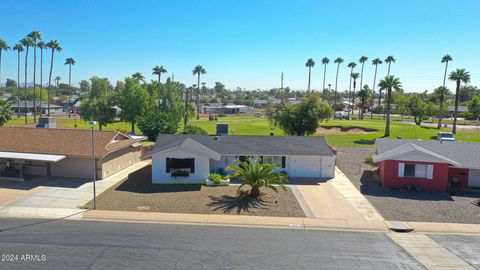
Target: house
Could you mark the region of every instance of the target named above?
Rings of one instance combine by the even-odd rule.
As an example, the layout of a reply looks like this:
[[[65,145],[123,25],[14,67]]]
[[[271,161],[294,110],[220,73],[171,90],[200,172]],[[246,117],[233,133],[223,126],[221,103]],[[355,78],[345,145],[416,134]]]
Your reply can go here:
[[[12,101],[11,104],[12,109],[14,113],[18,113],[19,110],[21,114],[24,114],[25,110],[25,106],[26,107],[27,113],[33,113],[33,101],[28,100],[25,105],[25,101],[22,100],[17,103],[16,101]],[[48,112],[48,106],[47,102],[39,100],[35,103],[37,113],[40,113],[40,107],[44,115]],[[63,107],[54,104],[50,104],[50,112],[52,113],[56,113],[63,112]]]
[[[250,112],[250,107],[249,107],[245,105],[236,105],[232,104],[224,105],[216,104],[218,105],[204,106],[202,108],[202,112],[205,114],[245,114]]]
[[[447,192],[450,186],[465,187],[480,187],[480,143],[454,142],[428,141],[416,140],[386,139],[376,139],[376,154],[372,157],[374,162],[379,164],[378,171],[382,186],[399,189],[403,189],[409,187],[415,188],[419,187],[423,190],[437,192]]]
[[[152,157],[152,183],[204,183],[211,171],[224,171],[227,166],[233,164],[235,160],[247,160],[248,157],[279,165],[278,171],[284,172],[290,177],[333,178],[335,173],[335,167],[336,157],[324,138],[319,136],[224,136],[190,135],[184,134],[180,135],[159,135],[153,150],[145,156]]]
[[[92,134],[90,130],[43,128],[10,127],[0,127],[0,178],[17,178],[22,181],[25,176],[51,176],[93,179]],[[94,135],[97,179],[103,179],[139,161],[141,147],[137,140],[119,132],[109,131],[95,131]]]

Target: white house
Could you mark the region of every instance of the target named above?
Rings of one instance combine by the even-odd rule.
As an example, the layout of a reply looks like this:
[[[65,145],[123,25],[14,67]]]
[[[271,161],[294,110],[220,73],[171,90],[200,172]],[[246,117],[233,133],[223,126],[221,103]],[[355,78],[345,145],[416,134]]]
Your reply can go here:
[[[249,157],[278,165],[277,170],[285,172],[288,177],[333,178],[335,174],[336,157],[324,138],[319,136],[223,136],[183,135],[160,135],[153,149],[146,157],[152,157],[152,183],[202,183],[207,179],[210,172],[219,171],[224,171],[228,165],[232,165],[235,160],[245,160]]]

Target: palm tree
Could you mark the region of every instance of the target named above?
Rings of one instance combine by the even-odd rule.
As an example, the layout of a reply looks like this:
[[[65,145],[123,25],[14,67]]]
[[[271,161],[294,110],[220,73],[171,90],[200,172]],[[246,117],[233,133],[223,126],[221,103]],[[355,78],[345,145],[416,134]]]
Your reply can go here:
[[[160,84],[161,80],[161,77],[162,73],[167,73],[168,71],[162,66],[157,66],[159,65],[155,66],[152,70],[153,71],[152,73],[153,75],[157,75],[158,77],[158,81]]]
[[[71,57],[66,59],[64,64],[67,65],[69,65],[69,79],[70,96],[69,98],[71,103],[72,98],[72,94],[71,81],[71,70],[72,66],[76,64],[76,61],[72,58]]]
[[[351,68],[350,74],[349,89],[347,95],[347,101],[349,101],[351,92],[352,77],[351,76],[353,73],[354,68],[356,67],[356,63],[352,61],[353,62],[351,62],[346,66],[350,68]],[[349,105],[348,116],[350,115],[350,107]],[[353,114],[353,109],[352,112]]]
[[[43,101],[43,50],[46,49],[46,43],[43,41],[39,41],[41,42],[38,42],[37,46],[40,50],[40,115],[44,114],[43,113],[42,107]]]
[[[372,60],[372,65],[376,66],[375,67],[374,77],[372,93],[371,98],[371,119],[373,119],[373,110],[374,98],[375,92],[376,80],[378,65],[383,63],[381,59],[380,58],[376,58]],[[378,100],[378,104],[380,107],[381,103],[381,89],[379,92]]]
[[[387,56],[386,60],[385,58],[385,63],[388,63],[388,69],[387,76],[391,75],[390,74],[390,71],[391,63],[395,63],[396,60],[395,59],[393,55],[389,55],[391,56]]]
[[[0,39],[0,86],[1,84],[1,71],[2,55],[2,51],[7,51],[11,48],[10,47],[6,41]]]
[[[61,79],[61,77],[60,76],[56,76],[54,80],[55,82],[56,80],[56,87],[58,88],[59,87],[59,83]]]
[[[386,125],[384,137],[389,137],[390,135],[390,113],[392,89],[396,91],[401,91],[402,87],[400,80],[392,75],[388,75],[384,79],[380,81],[378,85],[381,90],[385,90],[387,91],[386,100]]]
[[[248,159],[250,160],[244,161],[236,160],[233,166],[228,166],[226,170],[230,170],[234,172],[232,178],[240,179],[243,183],[238,187],[238,191],[245,186],[250,186],[251,188],[248,196],[255,198],[261,196],[262,194],[260,190],[261,187],[269,188],[278,193],[277,185],[284,190],[286,190],[284,183],[288,182],[286,175],[279,172],[275,172],[274,169],[278,167],[278,165],[272,164],[263,164],[256,160]]]
[[[47,111],[47,116],[50,117],[50,110],[51,90],[51,82],[53,69],[54,57],[54,53],[55,51],[60,52],[62,49],[60,45],[57,40],[52,40],[46,44],[47,47],[51,49],[51,62],[49,76],[49,81],[48,98],[47,102],[48,106]]]
[[[329,64],[329,58],[325,57],[322,59],[322,63],[324,66],[324,71],[323,86],[322,90],[324,91],[325,89],[326,72],[327,64]]]
[[[454,120],[452,129],[452,133],[456,134],[456,129],[458,112],[458,108],[460,92],[460,86],[462,82],[466,83],[470,82],[470,76],[469,72],[464,69],[455,69],[457,70],[451,72],[449,76],[449,80],[457,82],[456,83],[455,103],[454,116]]]
[[[361,63],[361,67],[360,80],[360,86],[362,89],[363,85],[363,76],[364,66],[365,62],[369,59],[368,58],[367,56],[361,56],[360,60],[359,58],[359,63]]]
[[[131,75],[132,79],[139,81],[140,81],[144,82],[145,78],[142,73],[138,72],[135,73]]]
[[[198,87],[196,95],[196,99],[197,115],[197,119],[199,119],[200,108],[199,104],[200,94],[200,77],[202,74],[206,74],[206,70],[204,69],[202,65],[198,65],[196,66],[195,66],[192,72],[194,76],[197,75],[197,81],[198,79],[197,87]]]
[[[25,48],[26,48],[25,63],[25,85],[24,92],[25,96],[24,100],[25,120],[25,124],[29,123],[28,122],[27,115],[27,90],[28,70],[28,56],[29,48],[33,46],[34,44],[33,40],[29,37],[26,37],[20,41]]]
[[[371,92],[367,84],[362,89],[358,91],[357,95],[360,99],[360,104],[359,117],[362,121],[364,117],[363,115],[363,111],[365,107],[365,101],[369,99]]]
[[[337,57],[333,62],[337,64],[336,79],[335,85],[334,102],[334,110],[336,110],[337,93],[338,79],[339,68],[340,64],[344,62],[344,59],[340,57]]]
[[[17,68],[18,66],[17,75],[17,118],[21,117],[20,116],[20,105],[19,101],[20,93],[20,55],[24,50],[23,44],[19,43],[14,46],[13,50],[16,50],[17,52]]]
[[[306,63],[305,66],[308,67],[309,71],[308,79],[308,83],[307,92],[310,92],[311,82],[311,69],[314,67],[315,63],[313,59],[311,58],[309,58]]]
[[[439,129],[441,126],[441,120],[443,116],[443,107],[445,99],[446,96],[450,94],[450,92],[448,88],[444,86],[440,86],[434,90],[434,95],[438,97],[439,99],[439,115],[438,117],[439,119],[437,128]]]
[[[36,57],[37,41],[41,40],[42,35],[41,32],[37,31],[31,31],[27,36],[33,41],[34,55],[33,74],[33,109],[34,123],[36,123],[36,75]]]
[[[443,88],[445,88],[447,73],[448,67],[448,63],[451,61],[453,61],[453,58],[448,54],[447,54],[442,57],[441,63],[445,63],[445,69],[444,74],[443,87],[441,90],[445,90]],[[442,108],[440,108],[438,123],[437,127],[439,130],[441,126],[442,116]],[[440,104],[442,107],[443,103],[443,95],[440,95]]]
[[[357,78],[358,80],[359,74],[360,73],[352,73],[351,75],[351,79],[353,79],[353,86],[352,103],[352,113],[353,115],[353,111],[355,108],[355,96],[356,82]]]

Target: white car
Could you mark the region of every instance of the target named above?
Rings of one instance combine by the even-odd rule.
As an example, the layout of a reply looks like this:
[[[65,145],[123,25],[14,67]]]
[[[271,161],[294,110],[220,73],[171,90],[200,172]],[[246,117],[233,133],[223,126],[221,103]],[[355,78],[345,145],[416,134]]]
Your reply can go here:
[[[442,142],[444,141],[447,142],[455,142],[454,134],[450,132],[438,132],[437,139],[438,140]]]
[[[344,111],[336,111],[334,117],[336,119],[347,119],[348,117],[348,112]]]

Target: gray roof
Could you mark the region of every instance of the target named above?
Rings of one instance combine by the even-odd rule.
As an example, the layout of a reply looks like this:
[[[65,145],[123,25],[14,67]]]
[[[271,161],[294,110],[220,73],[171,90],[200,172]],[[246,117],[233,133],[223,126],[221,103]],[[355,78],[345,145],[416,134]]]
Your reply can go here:
[[[153,150],[164,148],[165,146],[174,147],[183,143],[187,137],[188,137],[222,155],[291,155],[332,156],[334,155],[330,147],[322,136],[244,136],[240,135],[230,136],[221,136],[216,140],[215,136],[201,135],[187,135],[183,134],[177,135],[168,135],[159,135]]]
[[[480,168],[480,143],[460,142],[442,142],[435,140],[430,140],[426,141],[422,140],[413,140],[391,139],[377,139],[376,142],[377,154],[380,155],[397,148],[400,152],[402,148],[410,147],[408,145],[415,145],[454,161],[462,165],[461,167],[470,168]]]

